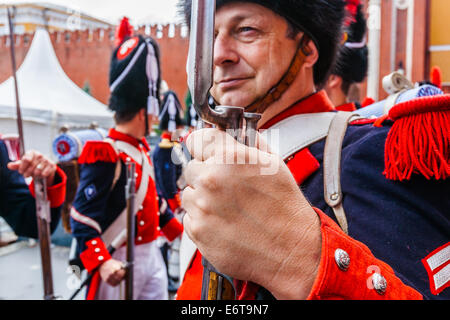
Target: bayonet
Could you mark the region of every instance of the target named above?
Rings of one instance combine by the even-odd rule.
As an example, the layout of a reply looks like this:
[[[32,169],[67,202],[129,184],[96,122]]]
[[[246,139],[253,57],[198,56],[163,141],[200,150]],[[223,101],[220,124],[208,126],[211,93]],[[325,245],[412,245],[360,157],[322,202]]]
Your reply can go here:
[[[254,146],[256,142],[256,132],[257,124],[261,117],[261,114],[250,113],[246,113],[244,107],[228,106],[216,106],[214,110],[208,105],[209,93],[213,83],[214,26],[215,18],[215,0],[192,0],[189,53],[187,70],[188,72],[188,84],[191,94],[193,106],[202,120],[230,133],[235,139],[249,146]],[[234,300],[236,297],[236,291],[233,284],[234,280],[225,275],[219,273],[204,257],[202,262],[204,269],[202,289],[202,300]],[[244,125],[246,130],[245,138],[241,135]]]

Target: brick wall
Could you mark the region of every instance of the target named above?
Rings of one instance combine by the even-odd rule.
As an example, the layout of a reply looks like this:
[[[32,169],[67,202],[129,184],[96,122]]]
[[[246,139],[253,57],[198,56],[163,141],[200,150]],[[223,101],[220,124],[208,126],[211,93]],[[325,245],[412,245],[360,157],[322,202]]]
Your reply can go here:
[[[57,57],[63,69],[72,81],[82,88],[89,85],[91,95],[103,103],[107,104],[109,97],[109,88],[108,84],[109,66],[111,55],[114,48],[113,29],[99,30],[92,31],[57,32],[49,34]],[[158,28],[158,26],[142,27],[138,29],[138,33],[151,35],[159,44],[162,56],[161,63],[163,79],[167,82],[170,89],[176,92],[181,102],[183,103],[187,88],[186,64],[188,49],[188,38],[181,36],[181,26],[170,27],[166,25]],[[9,78],[12,74],[9,41],[8,36],[2,36],[0,40],[0,83]],[[33,34],[15,36],[16,63],[19,68],[27,53],[33,38]],[[169,28],[174,31],[169,34]]]

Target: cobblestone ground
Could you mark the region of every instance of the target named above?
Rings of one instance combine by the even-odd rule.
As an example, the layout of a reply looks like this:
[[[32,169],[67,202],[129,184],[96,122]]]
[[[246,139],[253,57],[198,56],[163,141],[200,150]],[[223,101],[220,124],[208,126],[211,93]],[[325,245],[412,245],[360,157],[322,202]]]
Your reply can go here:
[[[8,245],[4,243],[0,246],[0,300],[43,300],[43,290],[39,244],[34,240],[20,239]],[[68,240],[67,237],[62,236],[60,231],[57,230],[52,238],[54,238],[51,251],[52,253],[52,265],[54,289],[55,293],[61,300],[68,300],[78,287],[80,283],[79,272],[74,272],[68,265],[70,247],[65,245],[58,245],[54,243],[67,244]],[[8,239],[12,241],[17,239],[5,223],[0,220],[0,239]],[[173,248],[175,254],[168,264],[172,275],[178,272],[178,242]],[[74,300],[83,300],[85,296],[85,290],[82,290]],[[85,272],[80,275],[83,281],[86,275]],[[170,299],[174,299],[174,293],[169,293]]]

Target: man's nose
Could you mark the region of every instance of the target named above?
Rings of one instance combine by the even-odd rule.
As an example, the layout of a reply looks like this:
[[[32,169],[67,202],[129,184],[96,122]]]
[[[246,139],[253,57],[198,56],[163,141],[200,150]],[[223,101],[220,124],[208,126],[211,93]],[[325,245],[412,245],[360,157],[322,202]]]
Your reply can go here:
[[[213,61],[215,66],[219,66],[236,63],[239,61],[239,55],[233,39],[229,37],[219,35],[215,37],[214,48],[214,57]]]

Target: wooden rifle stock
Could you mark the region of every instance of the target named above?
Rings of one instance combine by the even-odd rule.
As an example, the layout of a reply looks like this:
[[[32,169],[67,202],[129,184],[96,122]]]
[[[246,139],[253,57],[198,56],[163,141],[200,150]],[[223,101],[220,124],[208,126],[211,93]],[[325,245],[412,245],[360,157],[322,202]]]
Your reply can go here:
[[[35,189],[36,207],[37,221],[39,240],[42,270],[44,297],[45,300],[55,300],[52,271],[51,252],[51,237],[50,224],[51,220],[50,209],[50,204],[47,198],[47,185],[45,179],[35,179],[34,183]]]

